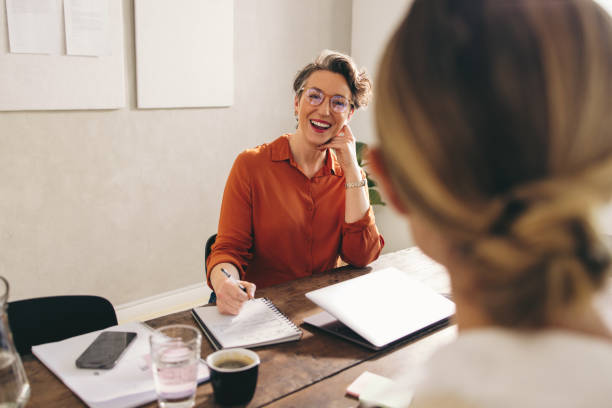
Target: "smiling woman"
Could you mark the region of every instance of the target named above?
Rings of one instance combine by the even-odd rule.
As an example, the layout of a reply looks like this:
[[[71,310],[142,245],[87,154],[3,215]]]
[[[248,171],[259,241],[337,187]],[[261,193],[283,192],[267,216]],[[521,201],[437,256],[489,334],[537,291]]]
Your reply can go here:
[[[377,229],[369,202],[366,176],[357,159],[355,139],[348,123],[356,110],[367,104],[371,93],[371,84],[365,72],[357,69],[350,56],[325,50],[317,59],[299,71],[292,86],[295,92],[294,111],[298,123],[295,133],[282,135],[274,141],[243,152],[235,160],[224,191],[217,238],[207,262],[207,282],[217,295],[217,306],[222,313],[237,314],[243,302],[253,297],[256,286],[263,287],[333,269],[340,260],[360,268],[377,259],[385,242]],[[246,293],[239,288],[240,283],[246,288]]]

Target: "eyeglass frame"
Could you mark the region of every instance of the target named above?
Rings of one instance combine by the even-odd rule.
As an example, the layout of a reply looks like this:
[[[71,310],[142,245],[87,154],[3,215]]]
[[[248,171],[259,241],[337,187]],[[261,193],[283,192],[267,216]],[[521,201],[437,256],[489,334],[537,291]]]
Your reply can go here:
[[[354,110],[354,105],[350,99],[344,96],[339,94],[331,95],[327,94],[318,88],[313,86],[307,89],[304,87],[300,88],[298,94],[301,98],[302,94],[310,90],[315,90],[324,96],[324,97],[319,104],[313,104],[309,99],[308,101],[311,106],[319,106],[324,103],[325,98],[329,98],[330,109],[337,113],[344,113],[348,111],[350,106],[350,110]],[[348,101],[347,108],[341,111],[335,110],[332,104],[332,99],[337,97],[341,98]]]

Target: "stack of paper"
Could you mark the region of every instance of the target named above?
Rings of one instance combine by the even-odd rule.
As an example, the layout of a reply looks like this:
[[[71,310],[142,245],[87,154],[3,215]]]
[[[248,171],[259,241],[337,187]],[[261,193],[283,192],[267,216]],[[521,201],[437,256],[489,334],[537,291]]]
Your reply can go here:
[[[91,408],[124,408],[135,407],[156,400],[156,393],[150,363],[149,353],[150,349],[149,338],[153,330],[144,324],[135,322],[104,329],[104,331],[130,331],[138,333],[136,338],[114,368],[107,370],[81,369],[76,367],[75,360],[93,341],[102,330],[67,339],[62,341],[40,345],[32,347],[33,354],[40,360],[67,386]],[[205,362],[201,361],[198,373],[198,384],[209,379],[209,372]]]
[[[407,408],[411,403],[413,392],[407,388],[402,384],[397,383],[385,377],[366,371],[355,380],[349,386],[346,391],[347,395],[358,398],[360,402],[360,407],[369,408],[369,407],[386,408]]]

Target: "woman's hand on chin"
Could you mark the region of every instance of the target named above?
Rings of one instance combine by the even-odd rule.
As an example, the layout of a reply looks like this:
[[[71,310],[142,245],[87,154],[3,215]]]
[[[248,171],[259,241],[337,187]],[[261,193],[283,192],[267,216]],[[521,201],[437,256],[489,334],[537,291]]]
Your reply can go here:
[[[330,148],[334,149],[338,162],[345,173],[354,170],[358,171],[359,167],[357,162],[356,151],[356,141],[348,124],[345,124],[340,130],[338,134],[325,143],[319,146],[320,151]]]

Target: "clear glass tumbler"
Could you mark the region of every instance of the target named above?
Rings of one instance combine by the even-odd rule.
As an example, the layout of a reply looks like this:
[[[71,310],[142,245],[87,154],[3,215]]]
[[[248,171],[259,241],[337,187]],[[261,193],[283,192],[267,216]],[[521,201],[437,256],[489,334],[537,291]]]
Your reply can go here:
[[[194,406],[197,383],[197,377],[201,343],[201,333],[197,328],[187,325],[171,325],[158,328],[150,338],[152,367],[158,399],[159,408],[186,408]]]
[[[0,408],[21,408],[25,406],[30,396],[30,387],[19,355],[16,351],[7,317],[7,307],[9,291],[9,286],[8,282],[4,277],[0,276]]]

